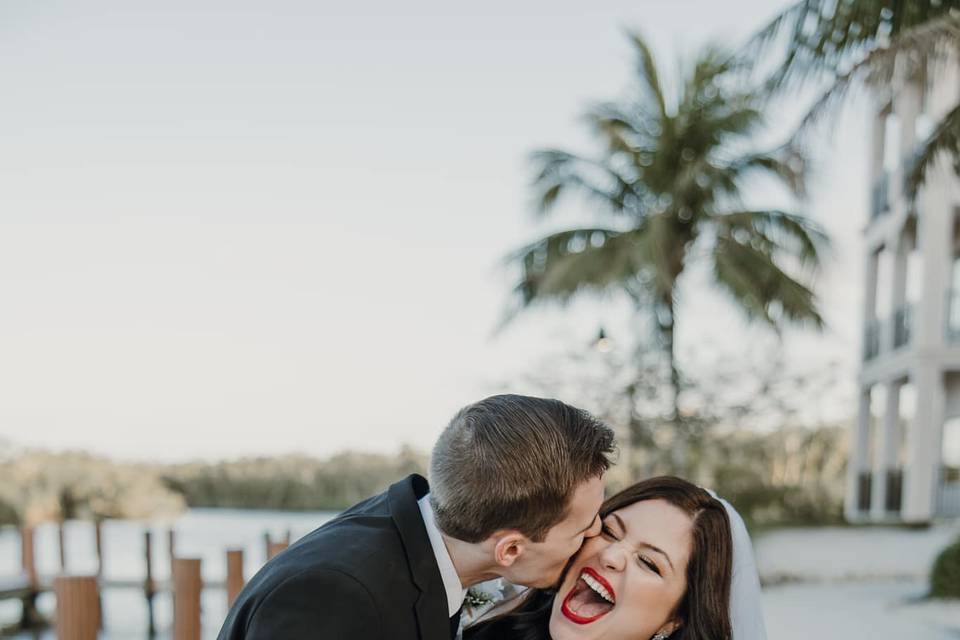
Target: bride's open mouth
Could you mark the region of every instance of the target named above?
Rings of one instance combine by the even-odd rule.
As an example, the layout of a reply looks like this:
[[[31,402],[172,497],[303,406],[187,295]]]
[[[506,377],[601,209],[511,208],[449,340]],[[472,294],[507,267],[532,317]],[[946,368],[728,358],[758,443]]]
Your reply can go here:
[[[576,624],[589,624],[601,618],[615,608],[616,600],[615,593],[609,582],[591,568],[585,568],[564,600],[561,609],[562,614]]]

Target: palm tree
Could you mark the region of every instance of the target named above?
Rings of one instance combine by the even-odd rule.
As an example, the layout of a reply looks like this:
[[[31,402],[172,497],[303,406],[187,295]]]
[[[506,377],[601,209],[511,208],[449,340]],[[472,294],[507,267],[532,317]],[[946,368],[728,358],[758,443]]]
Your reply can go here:
[[[747,181],[757,175],[771,176],[800,196],[804,185],[804,159],[788,146],[765,152],[749,151],[748,140],[762,122],[757,96],[725,81],[737,64],[721,50],[708,49],[689,68],[676,92],[666,93],[652,52],[640,35],[630,36],[638,60],[636,99],[599,106],[587,115],[599,143],[599,152],[589,157],[555,149],[536,151],[532,158],[536,171],[535,185],[541,214],[547,215],[564,194],[575,191],[587,196],[592,216],[606,223],[554,232],[514,252],[508,259],[521,268],[516,290],[517,312],[543,300],[565,302],[584,292],[625,292],[639,312],[650,313],[666,360],[671,391],[671,422],[679,428],[678,398],[681,386],[675,343],[678,286],[690,262],[708,260],[716,283],[750,319],[757,319],[777,329],[790,322],[823,325],[810,284],[828,239],[818,226],[802,216],[779,209],[746,207],[741,196]]]
[[[914,76],[925,73],[928,65],[951,54],[960,54],[960,0],[799,0],[766,25],[748,44],[743,53],[745,59],[766,59],[765,52],[786,39],[786,52],[783,62],[770,78],[770,88],[775,93],[817,82],[826,82],[827,87],[809,110],[797,131],[800,137],[825,114],[842,102],[852,88],[888,85],[898,71]],[[913,197],[933,162],[942,154],[952,155],[955,169],[960,174],[960,102],[946,113],[921,146],[908,170],[907,191]]]

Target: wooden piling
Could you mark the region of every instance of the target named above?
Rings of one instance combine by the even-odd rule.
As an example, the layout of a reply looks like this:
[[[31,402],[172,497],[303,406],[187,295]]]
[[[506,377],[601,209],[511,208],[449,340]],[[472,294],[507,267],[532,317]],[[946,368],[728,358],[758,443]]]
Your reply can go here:
[[[147,603],[148,623],[148,637],[154,637],[156,634],[156,627],[154,611],[154,598],[156,591],[152,568],[152,533],[148,528],[144,533],[146,571],[145,572],[144,592]]]
[[[53,585],[56,598],[56,640],[96,640],[100,625],[98,585],[96,576],[63,576],[56,577]]]
[[[31,587],[36,587],[38,583],[35,558],[34,533],[33,527],[26,526],[21,529],[21,558],[23,574],[26,576]]]
[[[101,578],[103,574],[104,556],[103,551],[102,526],[102,522],[99,518],[94,521],[95,545],[97,560],[97,574],[98,578]]]
[[[201,635],[201,592],[202,588],[201,565],[200,559],[183,559],[179,558],[174,560],[173,587],[174,619],[174,627],[173,640],[200,640]]]
[[[102,532],[102,523],[98,516],[94,521],[94,529],[95,549],[97,564],[96,576],[98,584],[102,581],[103,573],[103,555]],[[100,625],[102,630],[103,618],[104,620],[102,594],[98,591],[98,610]]]
[[[169,563],[170,577],[171,583],[173,578],[173,568],[176,557],[176,536],[174,528],[170,528],[167,533],[168,551]]]
[[[61,573],[65,573],[67,566],[66,541],[66,524],[64,520],[58,520],[58,537],[59,559],[59,567]]]
[[[243,566],[243,557],[244,553],[242,549],[231,549],[226,551],[227,559],[227,568],[226,585],[228,600],[228,608],[232,606],[244,585]]]
[[[21,619],[19,625],[21,629],[31,629],[43,626],[46,622],[40,614],[36,604],[39,593],[39,582],[36,565],[34,538],[34,529],[29,526],[25,526],[20,529],[21,551],[21,561],[22,573],[26,577],[30,591],[22,597]]]
[[[266,531],[264,534],[264,544],[265,558],[265,562],[271,560],[271,549],[272,541],[270,532]]]
[[[271,559],[284,550],[290,546],[285,542],[281,541],[279,542],[272,542],[268,544],[267,559],[269,560]]]

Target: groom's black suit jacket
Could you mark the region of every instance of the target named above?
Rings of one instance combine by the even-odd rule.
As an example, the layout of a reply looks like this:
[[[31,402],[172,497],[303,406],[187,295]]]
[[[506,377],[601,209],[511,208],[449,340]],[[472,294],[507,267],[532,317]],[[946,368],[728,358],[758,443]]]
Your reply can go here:
[[[309,534],[268,562],[246,585],[231,608],[217,640],[450,640],[450,624],[444,586],[417,502],[429,489],[426,479],[413,474],[382,493],[355,506]]]

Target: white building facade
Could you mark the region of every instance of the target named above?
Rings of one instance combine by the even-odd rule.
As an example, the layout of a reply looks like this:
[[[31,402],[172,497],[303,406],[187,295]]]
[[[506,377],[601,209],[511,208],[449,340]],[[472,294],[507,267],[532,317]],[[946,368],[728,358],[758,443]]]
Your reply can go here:
[[[944,157],[935,165],[913,203],[905,197],[904,179],[919,145],[943,116],[960,102],[960,66],[955,59],[948,64],[937,63],[919,77],[903,77],[892,84],[875,102],[872,148],[872,189],[869,221],[864,231],[866,252],[863,355],[859,379],[859,409],[852,440],[845,510],[848,521],[927,523],[937,518],[960,516],[960,184],[950,158]]]

